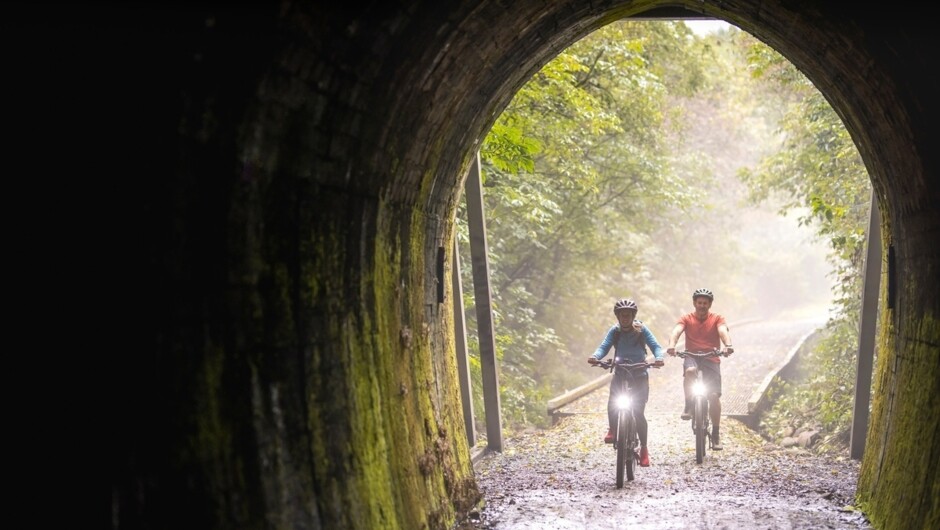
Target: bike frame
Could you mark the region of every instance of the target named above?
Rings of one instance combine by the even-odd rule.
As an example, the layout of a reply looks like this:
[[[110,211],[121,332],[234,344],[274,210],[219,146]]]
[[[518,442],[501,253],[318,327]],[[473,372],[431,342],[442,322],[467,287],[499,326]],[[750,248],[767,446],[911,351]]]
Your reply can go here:
[[[706,439],[708,444],[708,450],[712,449],[712,441],[709,414],[709,396],[710,390],[705,382],[702,370],[696,366],[696,375],[692,386],[693,404],[692,429],[695,440],[696,456],[696,463],[701,464],[704,458],[706,449]],[[684,351],[676,353],[682,358],[691,357],[695,359],[697,364],[702,359],[721,355],[719,350],[704,352],[694,352]]]
[[[614,435],[614,448],[616,452],[616,480],[617,488],[622,488],[625,474],[628,482],[634,480],[639,456],[638,452],[639,442],[633,405],[633,389],[634,371],[658,366],[650,363],[629,363],[625,361],[611,360],[598,362],[595,366],[613,371],[617,374],[621,374],[621,384],[615,399],[615,405],[617,409],[617,424]]]
[[[696,454],[696,463],[701,464],[705,455],[705,445],[706,439],[711,440],[710,423],[708,409],[709,405],[708,396],[708,388],[704,381],[702,370],[696,368],[696,378],[692,386],[694,404],[692,422],[692,427],[695,438]]]
[[[637,450],[639,444],[633,407],[633,388],[632,383],[634,376],[631,370],[624,366],[618,364],[615,369],[623,375],[619,396],[614,399],[618,412],[618,421],[614,444],[617,456],[616,481],[618,488],[622,488],[624,480],[624,471],[628,482],[634,480],[638,457]]]

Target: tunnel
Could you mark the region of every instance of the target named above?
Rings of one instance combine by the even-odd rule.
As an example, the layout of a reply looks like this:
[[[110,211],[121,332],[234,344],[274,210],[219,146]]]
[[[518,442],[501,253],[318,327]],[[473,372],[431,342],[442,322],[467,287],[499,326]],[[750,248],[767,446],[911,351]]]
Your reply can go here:
[[[455,209],[473,156],[496,117],[533,73],[573,42],[615,19],[670,11],[724,19],[775,48],[811,80],[843,120],[867,167],[882,217],[883,271],[872,410],[858,488],[873,524],[886,528],[928,528],[940,519],[940,206],[940,167],[933,128],[937,122],[936,31],[914,2],[847,6],[798,0],[745,1],[403,0],[396,2],[159,3],[89,4],[7,8],[6,35],[19,72],[40,74],[89,114],[97,166],[106,174],[116,236],[119,345],[108,370],[111,427],[108,440],[112,528],[446,528],[480,501],[463,427],[455,364],[452,308],[438,299],[438,248],[452,249]]]

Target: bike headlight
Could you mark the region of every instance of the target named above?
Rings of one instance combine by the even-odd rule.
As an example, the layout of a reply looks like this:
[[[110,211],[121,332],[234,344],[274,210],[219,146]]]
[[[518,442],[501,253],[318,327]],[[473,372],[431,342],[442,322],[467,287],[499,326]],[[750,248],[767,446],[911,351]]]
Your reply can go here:
[[[705,395],[706,390],[705,385],[701,382],[694,382],[692,388],[693,394],[697,396]]]
[[[626,409],[630,407],[631,402],[630,397],[625,395],[621,395],[616,398],[616,405],[618,409]]]

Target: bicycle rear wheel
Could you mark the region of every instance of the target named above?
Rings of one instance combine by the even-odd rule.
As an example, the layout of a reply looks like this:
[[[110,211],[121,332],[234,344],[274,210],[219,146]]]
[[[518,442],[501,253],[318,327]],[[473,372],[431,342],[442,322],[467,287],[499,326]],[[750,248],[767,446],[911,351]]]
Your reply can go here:
[[[705,455],[706,431],[706,418],[707,410],[704,397],[699,396],[695,398],[694,402],[693,423],[693,428],[695,436],[696,459],[696,463],[701,464]]]
[[[627,437],[627,422],[625,412],[620,411],[618,415],[618,423],[615,443],[616,445],[616,488],[623,488],[625,469],[627,465],[626,459],[628,450]]]

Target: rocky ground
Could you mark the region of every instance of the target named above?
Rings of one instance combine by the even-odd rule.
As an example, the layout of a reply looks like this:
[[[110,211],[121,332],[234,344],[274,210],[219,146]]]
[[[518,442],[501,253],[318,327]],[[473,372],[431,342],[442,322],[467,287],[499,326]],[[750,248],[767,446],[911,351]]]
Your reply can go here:
[[[658,374],[653,374],[649,417],[651,466],[637,469],[636,479],[617,490],[615,483],[615,451],[601,441],[606,429],[606,387],[582,399],[581,410],[589,410],[564,418],[551,429],[526,432],[504,439],[503,452],[486,454],[475,463],[476,478],[484,496],[484,504],[459,526],[460,530],[479,529],[693,529],[871,529],[863,514],[853,506],[859,463],[845,456],[820,456],[801,448],[785,448],[766,441],[736,419],[724,418],[721,431],[724,450],[708,452],[702,464],[696,464],[690,423],[679,420],[680,403],[662,393],[680,388],[674,379],[660,378],[669,384],[654,385]],[[678,361],[667,362],[667,369],[679,370]]]
[[[504,441],[504,452],[485,455],[474,468],[486,502],[462,528],[537,529],[609,529],[632,528],[655,529],[689,528],[704,529],[737,528],[760,529],[870,529],[863,515],[852,506],[858,471],[858,462],[844,457],[820,457],[802,449],[785,449],[767,443],[737,420],[725,420],[723,428],[723,451],[708,452],[702,464],[696,464],[690,424],[671,418],[650,418],[651,467],[638,469],[636,479],[618,490],[615,485],[614,450],[600,440],[606,429],[602,414],[571,416],[549,430],[524,434]]]

